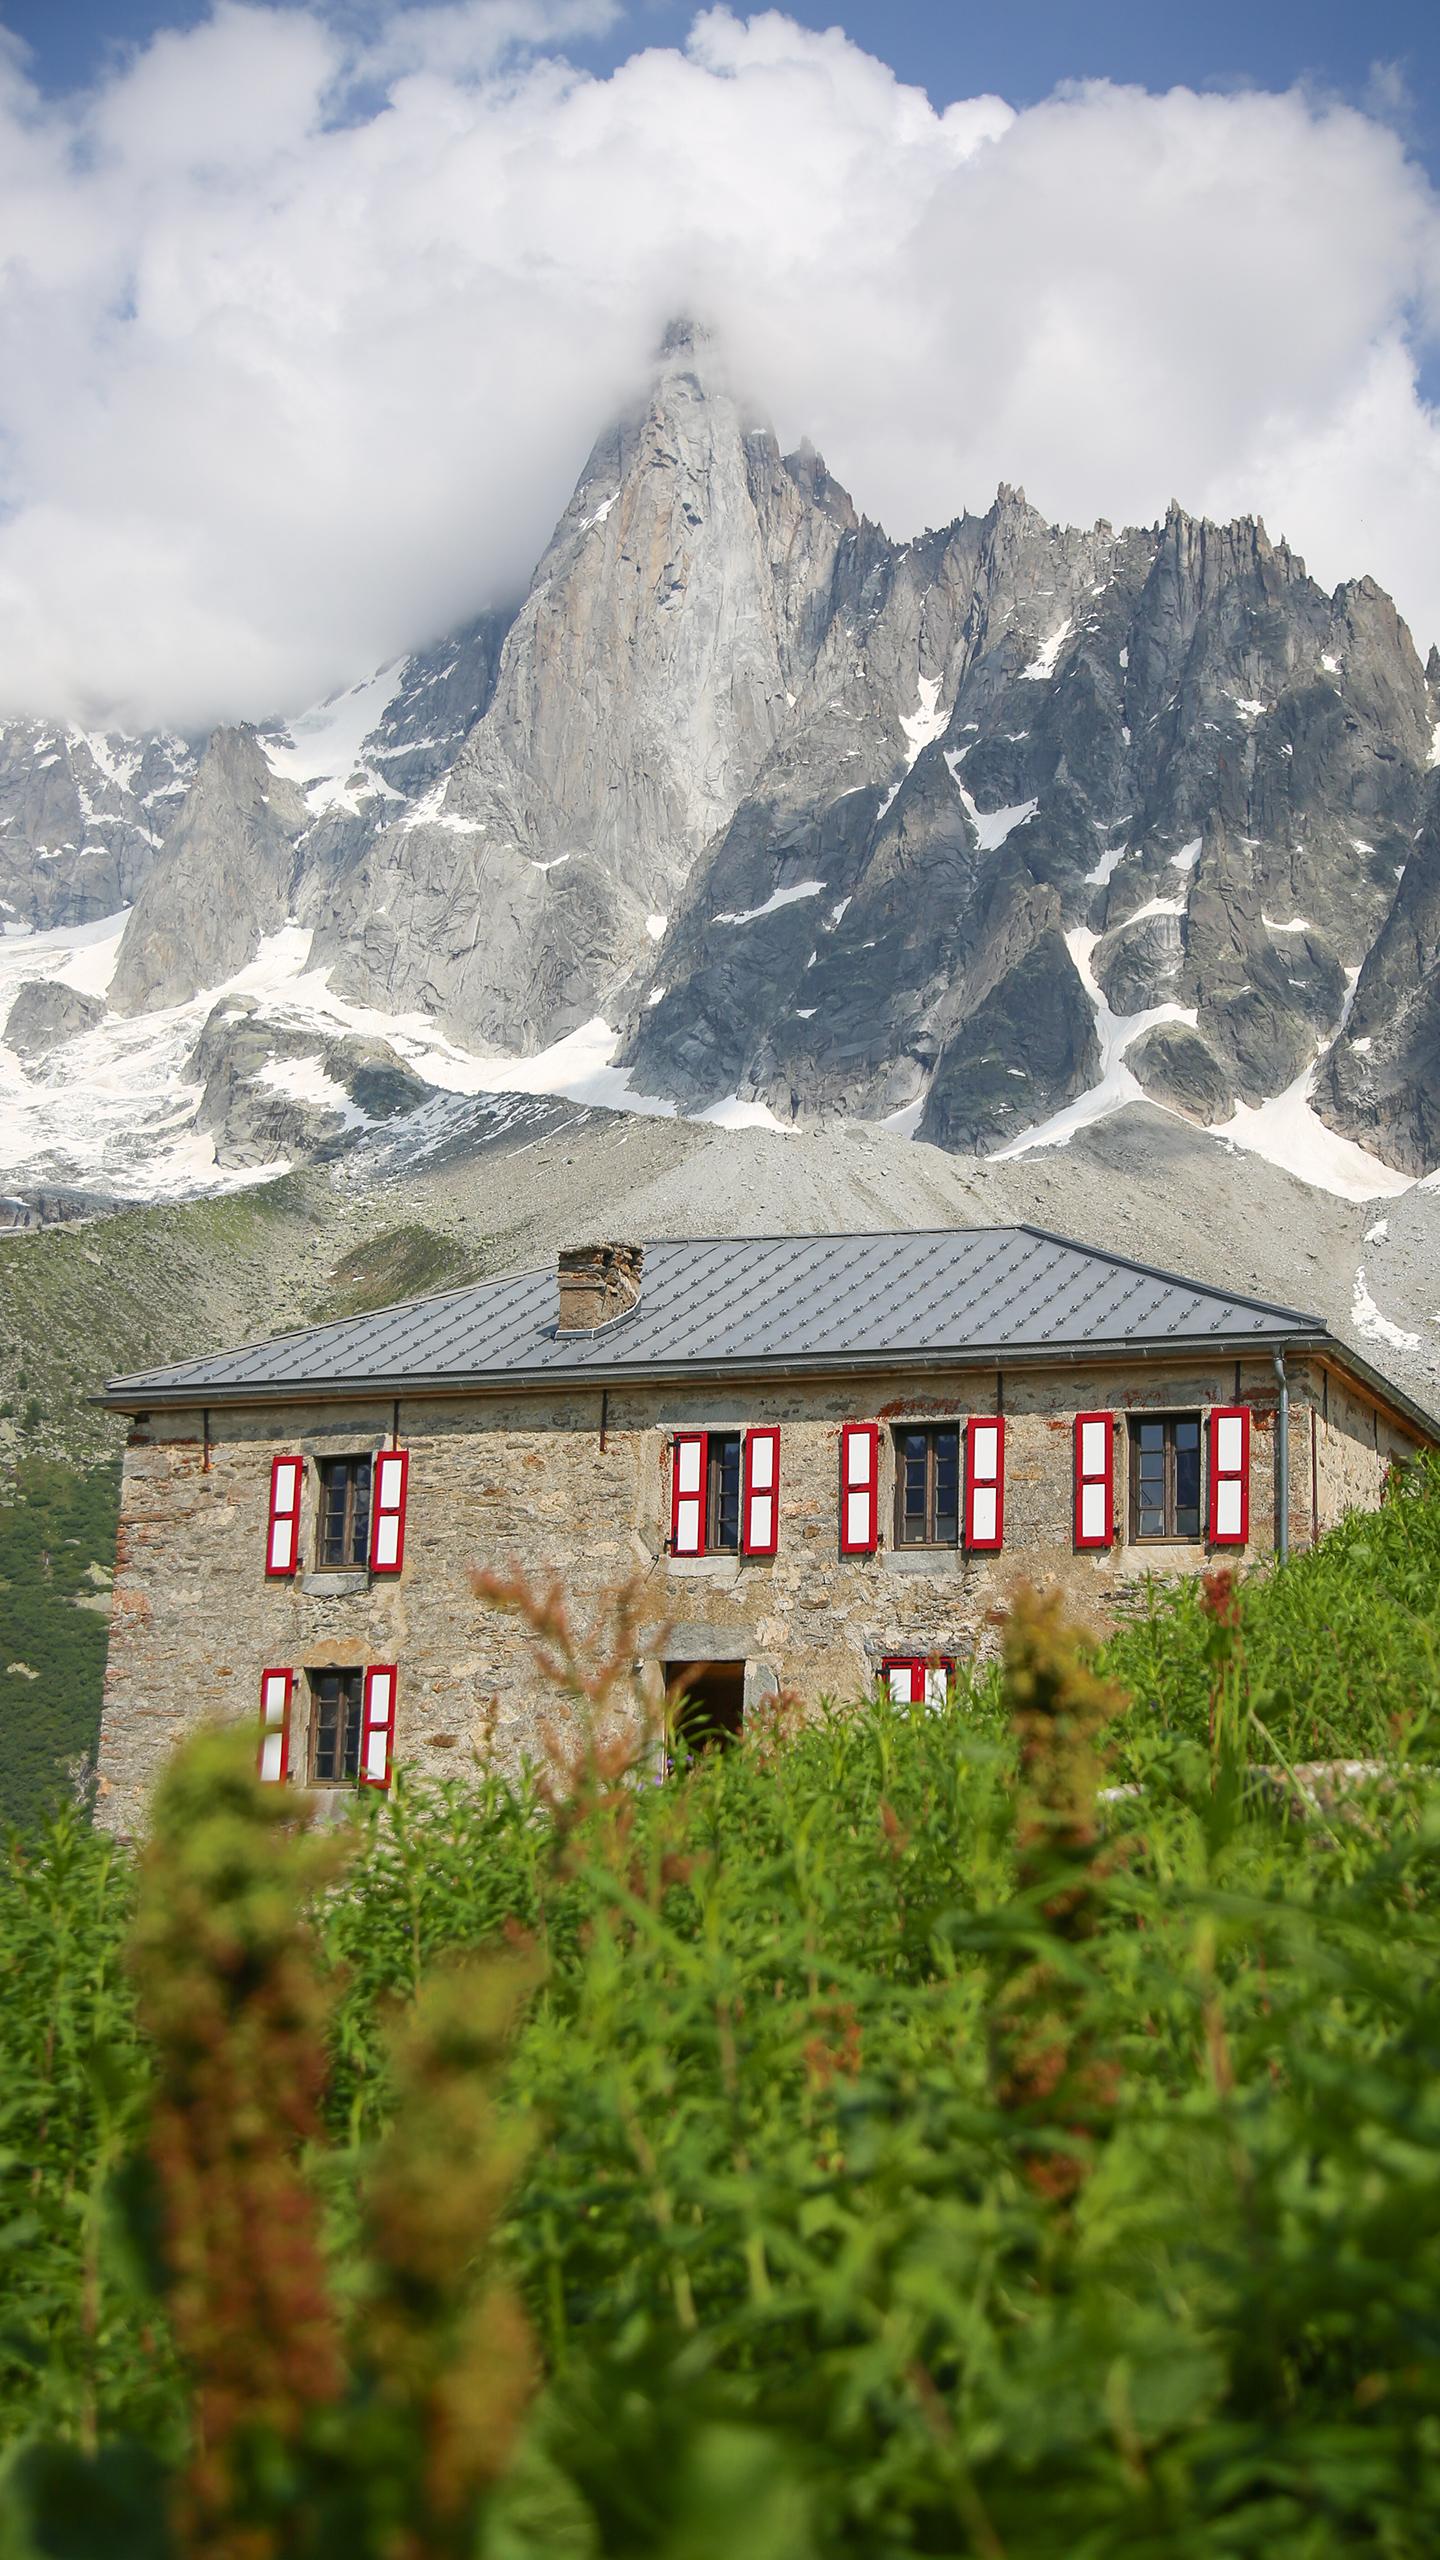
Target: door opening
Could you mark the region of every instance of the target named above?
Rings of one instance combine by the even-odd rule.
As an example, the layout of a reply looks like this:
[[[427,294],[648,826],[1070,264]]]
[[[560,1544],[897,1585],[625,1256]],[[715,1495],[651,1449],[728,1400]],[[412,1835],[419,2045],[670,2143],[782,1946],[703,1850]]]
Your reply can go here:
[[[676,1742],[690,1753],[729,1746],[739,1738],[743,1725],[745,1662],[669,1662],[664,1666],[668,1694],[677,1701],[674,1728]]]

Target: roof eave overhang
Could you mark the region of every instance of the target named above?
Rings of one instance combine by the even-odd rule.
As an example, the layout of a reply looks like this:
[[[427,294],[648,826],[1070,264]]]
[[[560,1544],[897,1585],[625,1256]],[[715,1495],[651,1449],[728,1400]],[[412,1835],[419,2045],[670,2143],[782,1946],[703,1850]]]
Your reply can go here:
[[[617,1362],[581,1368],[542,1367],[500,1372],[376,1375],[349,1380],[299,1378],[275,1384],[114,1380],[92,1401],[106,1409],[130,1413],[383,1399],[601,1390],[622,1386],[681,1385],[874,1376],[916,1369],[975,1370],[1092,1366],[1119,1361],[1192,1362],[1198,1357],[1267,1359],[1276,1351],[1321,1351],[1349,1362],[1392,1403],[1413,1413],[1428,1435],[1440,1428],[1340,1345],[1323,1326],[1253,1335],[1222,1334],[1181,1341],[1138,1343],[1132,1339],[1029,1347],[999,1344],[775,1359],[744,1357],[730,1360]]]

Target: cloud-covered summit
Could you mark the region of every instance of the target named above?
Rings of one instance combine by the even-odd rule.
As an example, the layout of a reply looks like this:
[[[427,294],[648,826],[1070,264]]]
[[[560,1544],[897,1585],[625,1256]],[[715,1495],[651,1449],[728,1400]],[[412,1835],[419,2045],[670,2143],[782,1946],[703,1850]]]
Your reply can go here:
[[[1440,628],[1440,426],[1416,390],[1417,354],[1440,314],[1440,204],[1386,123],[1298,92],[1227,97],[1083,85],[1018,114],[994,97],[933,106],[841,35],[713,8],[697,16],[683,50],[640,51],[604,80],[574,70],[557,49],[616,17],[609,0],[493,0],[361,14],[220,0],[203,25],[159,36],[82,97],[44,102],[11,47],[0,73],[0,708],[190,728],[308,700],[523,585],[601,414],[634,396],[674,310],[702,315],[742,392],[792,441],[812,433],[861,506],[903,537],[1016,479],[1051,517],[1153,521],[1173,494],[1213,516],[1262,511],[1327,583],[1369,571],[1392,589],[1424,645]]]

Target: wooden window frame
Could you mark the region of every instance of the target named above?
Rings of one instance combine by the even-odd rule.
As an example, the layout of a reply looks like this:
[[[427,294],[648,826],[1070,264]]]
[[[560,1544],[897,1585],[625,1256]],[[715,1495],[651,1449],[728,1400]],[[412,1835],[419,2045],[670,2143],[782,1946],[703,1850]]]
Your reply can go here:
[[[709,1431],[706,1435],[702,1554],[717,1556],[741,1555],[743,1547],[746,1487],[745,1482],[745,1433],[738,1429],[734,1431]],[[722,1543],[718,1535],[722,1497],[723,1459],[719,1453],[731,1445],[735,1451],[736,1481],[736,1531],[734,1540]]]
[[[316,1570],[323,1572],[355,1572],[370,1569],[374,1513],[376,1468],[374,1452],[363,1451],[317,1458],[318,1489],[316,1543]],[[325,1549],[329,1513],[328,1470],[341,1466],[351,1471],[347,1481],[343,1543],[347,1551],[343,1556],[327,1556]],[[365,1515],[365,1531],[360,1555],[349,1552],[355,1546],[356,1491],[354,1471],[363,1465],[369,1469],[369,1484]]]
[[[959,1420],[948,1422],[898,1424],[894,1427],[893,1450],[895,1473],[894,1541],[895,1551],[947,1553],[962,1551],[965,1505],[964,1429]],[[941,1434],[953,1435],[956,1443],[956,1534],[952,1540],[934,1536],[935,1507],[936,1443]],[[926,1536],[916,1538],[906,1535],[904,1439],[922,1434],[927,1441],[925,1518]]]
[[[340,1667],[324,1666],[307,1669],[305,1676],[308,1690],[308,1729],[306,1741],[307,1784],[313,1788],[342,1788],[358,1784],[364,1723],[366,1667],[360,1664]],[[353,1683],[354,1745],[354,1768],[346,1770],[345,1730],[343,1725],[338,1734],[340,1774],[322,1777],[318,1769],[320,1730],[321,1684],[329,1680]],[[343,1701],[347,1720],[350,1712],[351,1698]]]
[[[1203,1413],[1198,1409],[1132,1412],[1127,1415],[1127,1544],[1134,1547],[1185,1546],[1203,1547],[1206,1542],[1206,1439]],[[1139,1491],[1140,1425],[1163,1425],[1165,1432],[1164,1530],[1159,1534],[1142,1534],[1138,1526],[1140,1510]],[[1194,1532],[1182,1531],[1172,1525],[1177,1511],[1175,1425],[1193,1422],[1197,1433],[1197,1526]]]

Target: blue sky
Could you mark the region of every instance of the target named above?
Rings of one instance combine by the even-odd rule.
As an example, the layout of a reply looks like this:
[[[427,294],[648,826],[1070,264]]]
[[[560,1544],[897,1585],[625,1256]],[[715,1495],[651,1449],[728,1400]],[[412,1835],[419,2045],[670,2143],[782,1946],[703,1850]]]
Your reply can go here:
[[[1063,80],[1098,76],[1156,89],[1175,85],[1282,88],[1302,79],[1326,85],[1354,103],[1373,96],[1376,63],[1396,68],[1408,97],[1399,114],[1417,153],[1440,174],[1440,9],[1435,0],[1387,0],[1375,7],[1352,0],[1206,0],[1026,0],[1022,7],[992,0],[787,0],[787,14],[817,29],[836,23],[905,79],[926,87],[936,105],[992,88],[1017,105],[1032,104]],[[0,22],[31,46],[36,71],[51,90],[88,82],[117,47],[139,41],[160,26],[189,26],[208,14],[203,0],[0,0]],[[604,70],[645,44],[678,42],[695,13],[691,0],[633,0],[611,38],[571,46],[576,59]],[[345,0],[331,12],[338,20],[364,18],[362,0]]]

